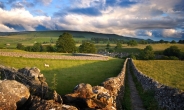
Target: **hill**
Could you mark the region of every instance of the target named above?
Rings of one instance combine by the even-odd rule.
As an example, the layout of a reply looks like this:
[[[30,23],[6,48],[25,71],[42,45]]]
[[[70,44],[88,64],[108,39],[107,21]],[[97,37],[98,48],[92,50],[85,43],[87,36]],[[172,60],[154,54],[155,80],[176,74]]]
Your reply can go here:
[[[17,44],[18,43],[22,43],[24,45],[31,45],[37,42],[42,43],[51,43],[55,44],[55,42],[58,38],[59,36],[65,32],[67,32],[73,35],[75,41],[80,44],[83,40],[91,40],[91,38],[96,38],[105,39],[106,41],[110,39],[117,40],[122,40],[126,42],[130,40],[134,40],[139,41],[144,39],[133,38],[131,37],[122,36],[114,34],[94,33],[96,32],[77,31],[63,30],[57,31],[31,31],[13,32],[0,32],[0,48],[15,48]],[[153,42],[153,41],[149,39],[148,42]]]
[[[116,34],[112,34],[98,33],[92,32],[82,31],[78,31],[62,30],[58,31],[60,30],[56,31],[30,31],[14,32],[0,32],[0,36],[17,36],[32,37],[57,37],[62,34],[62,33],[67,32],[71,33],[74,37],[75,38],[85,38],[90,39],[95,37],[96,38],[111,38],[127,41],[131,40],[135,40],[139,41],[144,39],[142,39],[129,37],[117,35]],[[150,39],[149,40],[150,42]]]

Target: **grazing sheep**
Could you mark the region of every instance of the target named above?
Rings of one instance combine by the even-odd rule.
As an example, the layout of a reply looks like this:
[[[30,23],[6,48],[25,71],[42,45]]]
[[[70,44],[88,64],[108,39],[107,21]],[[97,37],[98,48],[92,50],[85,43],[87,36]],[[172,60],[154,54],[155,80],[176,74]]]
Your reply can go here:
[[[49,67],[49,64],[45,64],[45,67]]]

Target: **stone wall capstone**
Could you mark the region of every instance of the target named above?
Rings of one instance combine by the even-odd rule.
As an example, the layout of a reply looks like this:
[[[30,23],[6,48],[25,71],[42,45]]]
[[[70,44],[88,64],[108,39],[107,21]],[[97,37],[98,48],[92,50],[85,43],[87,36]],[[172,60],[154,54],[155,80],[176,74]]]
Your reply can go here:
[[[155,95],[155,99],[157,100],[158,104],[159,107],[166,110],[183,110],[184,108],[184,92],[175,88],[170,87],[162,84],[147,76],[138,70],[134,64],[132,59],[129,60],[133,70],[134,75],[136,76],[138,80],[141,84],[144,90],[149,90],[154,91]]]

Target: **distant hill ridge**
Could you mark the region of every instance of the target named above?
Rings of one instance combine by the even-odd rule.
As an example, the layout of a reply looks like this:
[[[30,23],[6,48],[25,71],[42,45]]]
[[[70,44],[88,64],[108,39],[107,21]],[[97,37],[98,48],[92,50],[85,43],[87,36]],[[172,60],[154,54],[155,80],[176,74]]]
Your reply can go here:
[[[25,35],[31,37],[31,36],[34,37],[57,37],[62,34],[62,33],[67,32],[73,35],[75,39],[76,38],[89,38],[87,39],[96,38],[111,38],[121,40],[127,41],[132,40],[141,41],[139,40],[143,40],[145,39],[135,38],[125,36],[121,36],[116,34],[113,34],[99,33],[87,31],[79,31],[63,30],[53,30],[51,31],[29,31],[13,32],[0,32],[0,36],[8,36],[21,35]],[[149,42],[154,40],[149,39]]]

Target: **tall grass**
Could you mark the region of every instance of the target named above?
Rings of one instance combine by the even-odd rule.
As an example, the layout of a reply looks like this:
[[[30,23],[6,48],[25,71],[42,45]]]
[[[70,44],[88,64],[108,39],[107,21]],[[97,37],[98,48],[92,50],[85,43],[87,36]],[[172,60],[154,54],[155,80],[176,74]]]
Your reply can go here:
[[[136,66],[140,71],[154,79],[159,82],[163,84],[167,85],[171,87],[177,88],[181,90],[184,90],[184,72],[184,61],[174,60],[155,60],[145,61],[139,60],[135,60],[133,61]]]
[[[120,72],[123,65],[124,60],[120,59],[111,59],[107,61],[94,61],[74,60],[62,60],[42,59],[25,58],[17,57],[19,58],[12,57],[8,57],[0,56],[0,64],[7,66],[18,68],[29,67],[38,67],[41,71],[41,73],[43,73],[47,80],[46,80],[50,87],[53,85],[51,83],[55,73],[57,77],[57,92],[63,95],[67,93],[71,93],[73,89],[77,84],[82,83],[88,83],[94,86],[95,85],[99,85],[106,79],[110,77],[116,76]],[[49,64],[50,68],[45,67],[44,68],[44,63]]]

